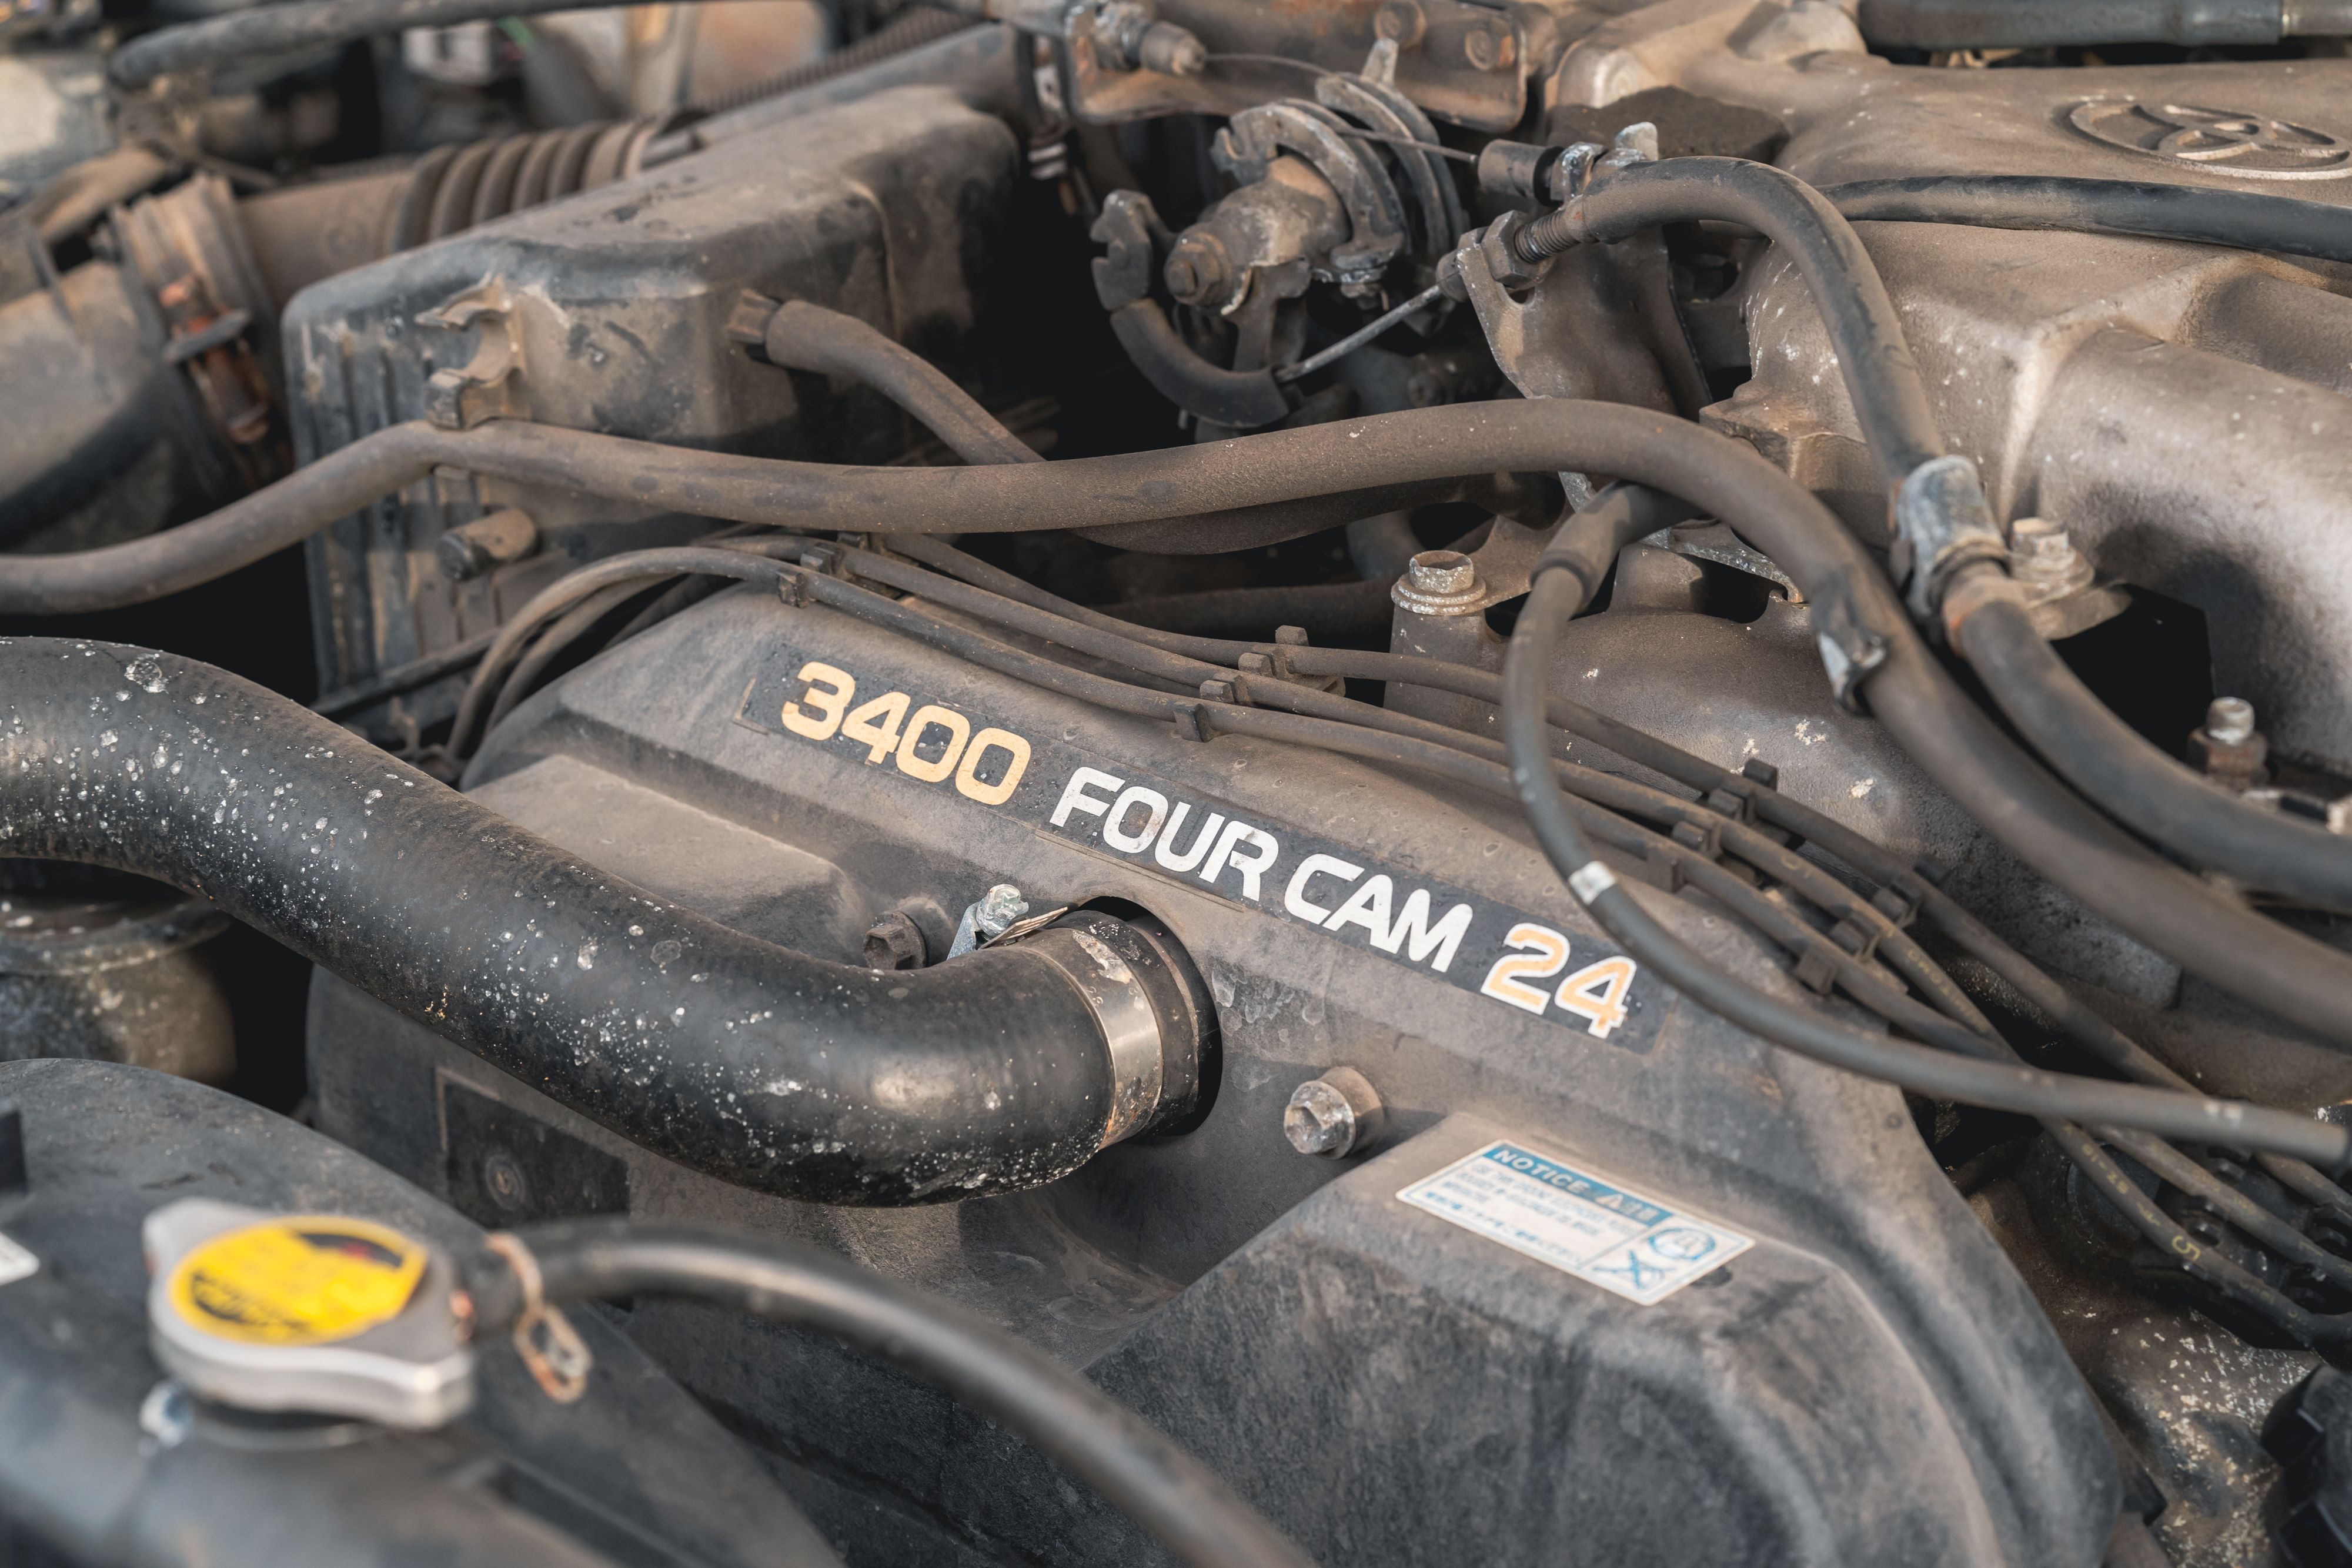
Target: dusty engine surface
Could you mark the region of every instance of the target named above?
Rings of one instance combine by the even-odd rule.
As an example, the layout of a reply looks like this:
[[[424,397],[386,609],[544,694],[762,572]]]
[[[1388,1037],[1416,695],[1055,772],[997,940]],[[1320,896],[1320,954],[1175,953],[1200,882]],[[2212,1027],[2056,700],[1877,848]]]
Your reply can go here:
[[[804,1562],[2317,1565],[2352,1563],[2352,8],[2327,0],[2001,4],[1938,0],[729,0],[563,11],[464,0],[0,5],[0,1563],[215,1562],[246,1519],[285,1561]]]

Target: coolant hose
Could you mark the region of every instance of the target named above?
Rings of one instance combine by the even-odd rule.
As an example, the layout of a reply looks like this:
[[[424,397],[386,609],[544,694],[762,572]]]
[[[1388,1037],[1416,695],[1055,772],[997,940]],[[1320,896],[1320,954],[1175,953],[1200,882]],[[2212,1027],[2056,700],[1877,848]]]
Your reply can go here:
[[[650,1296],[689,1300],[816,1332],[898,1366],[1031,1442],[1125,1512],[1192,1568],[1309,1568],[1309,1560],[1197,1459],[1060,1363],[960,1311],[833,1255],[767,1239],[684,1227],[593,1219],[530,1228],[517,1236],[537,1266],[544,1301]],[[467,1269],[482,1333],[502,1330],[514,1323],[525,1302],[516,1276],[503,1257],[490,1254]]]
[[[1088,936],[1063,928],[921,970],[883,972],[824,961],[744,936],[586,864],[303,707],[210,665],[132,647],[50,639],[0,639],[0,855],[105,864],[192,891],[521,1081],[651,1151],[725,1181],[803,1200],[858,1205],[923,1203],[1029,1186],[1068,1174],[1107,1143],[1183,1113],[1196,1093],[1201,1017],[1177,962],[1128,925],[1087,914]],[[1123,982],[1089,957],[1089,941],[1127,960]]]
[[[2340,910],[2352,910],[2352,841],[2316,823],[2252,805],[2166,755],[2122,721],[2079,680],[2045,640],[2021,602],[1997,592],[1986,596],[1955,593],[1946,600],[1953,643],[2018,731],[2062,776],[2118,820],[2183,857],[2250,885]]]

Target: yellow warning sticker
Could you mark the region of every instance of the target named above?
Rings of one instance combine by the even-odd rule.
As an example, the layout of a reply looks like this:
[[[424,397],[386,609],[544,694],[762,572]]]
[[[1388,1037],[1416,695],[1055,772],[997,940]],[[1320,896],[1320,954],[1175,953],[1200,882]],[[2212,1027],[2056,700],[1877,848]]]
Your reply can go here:
[[[205,1333],[248,1343],[286,1345],[319,1344],[347,1339],[396,1317],[411,1299],[425,1270],[425,1252],[412,1239],[385,1227],[345,1217],[305,1216],[274,1218],[207,1239],[177,1261],[168,1281],[168,1299],[184,1320]]]

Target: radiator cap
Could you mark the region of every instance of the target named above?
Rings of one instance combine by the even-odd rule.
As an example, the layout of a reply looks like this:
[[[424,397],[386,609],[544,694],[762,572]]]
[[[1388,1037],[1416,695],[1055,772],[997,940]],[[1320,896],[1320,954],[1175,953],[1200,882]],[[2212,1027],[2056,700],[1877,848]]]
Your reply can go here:
[[[142,1223],[142,1244],[152,1278],[147,1301],[151,1345],[159,1362],[202,1397],[243,1410],[349,1416],[411,1430],[439,1427],[466,1411],[474,1396],[473,1358],[454,1299],[454,1269],[446,1255],[391,1227],[352,1216],[278,1214],[194,1197],[156,1208]]]

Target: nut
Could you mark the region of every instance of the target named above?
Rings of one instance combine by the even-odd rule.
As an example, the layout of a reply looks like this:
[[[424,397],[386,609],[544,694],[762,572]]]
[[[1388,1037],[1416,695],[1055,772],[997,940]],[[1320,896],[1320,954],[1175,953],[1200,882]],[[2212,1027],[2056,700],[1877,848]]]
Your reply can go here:
[[[1377,37],[1393,42],[1402,49],[1411,47],[1420,42],[1427,28],[1427,15],[1417,0],[1389,0],[1377,10],[1373,22]]]
[[[1495,281],[1511,290],[1525,289],[1540,281],[1550,268],[1550,257],[1529,262],[1520,253],[1517,239],[1536,221],[1530,214],[1515,209],[1501,214],[1481,233],[1477,242],[1480,255]]]
[[[1372,1085],[1353,1068],[1337,1067],[1298,1086],[1290,1097],[1284,1113],[1284,1133],[1297,1152],[1339,1159],[1376,1144],[1385,1126],[1385,1108]]]
[[[1461,46],[1465,60],[1474,68],[1483,72],[1492,72],[1510,68],[1517,62],[1517,36],[1507,23],[1481,22],[1465,33]]]
[[[1176,242],[1163,268],[1163,278],[1171,296],[1181,304],[1205,306],[1229,291],[1231,271],[1223,245],[1213,235],[1194,232],[1186,234]]]

